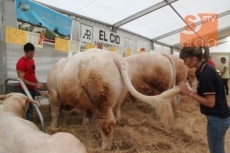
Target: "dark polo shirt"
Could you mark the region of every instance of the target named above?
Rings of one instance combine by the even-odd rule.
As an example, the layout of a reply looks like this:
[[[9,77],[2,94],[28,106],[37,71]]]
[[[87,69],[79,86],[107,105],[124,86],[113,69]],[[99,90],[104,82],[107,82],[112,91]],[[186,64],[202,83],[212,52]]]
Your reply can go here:
[[[197,94],[203,97],[206,95],[211,94],[215,94],[215,104],[213,108],[208,107],[201,104],[200,105],[200,110],[202,114],[209,116],[217,116],[221,118],[226,118],[230,116],[230,109],[228,106],[224,88],[221,77],[219,75],[213,67],[208,64],[205,63],[204,62],[196,72],[197,79],[198,81]]]

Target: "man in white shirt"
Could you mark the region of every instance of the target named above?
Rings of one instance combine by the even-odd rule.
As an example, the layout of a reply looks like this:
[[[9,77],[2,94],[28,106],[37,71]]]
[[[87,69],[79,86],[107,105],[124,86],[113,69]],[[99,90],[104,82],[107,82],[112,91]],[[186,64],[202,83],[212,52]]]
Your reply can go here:
[[[221,63],[223,64],[223,68],[221,72],[221,77],[225,88],[226,94],[227,96],[228,94],[228,79],[230,78],[229,71],[229,66],[226,62],[226,58],[225,57],[221,57]]]

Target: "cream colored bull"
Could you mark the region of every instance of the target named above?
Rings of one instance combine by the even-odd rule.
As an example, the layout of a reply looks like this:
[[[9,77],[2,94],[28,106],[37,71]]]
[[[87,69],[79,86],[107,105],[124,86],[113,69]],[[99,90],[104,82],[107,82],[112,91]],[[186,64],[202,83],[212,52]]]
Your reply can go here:
[[[161,95],[152,97],[143,95],[136,91],[130,81],[129,70],[129,66],[121,56],[115,53],[100,49],[91,49],[87,51],[78,53],[66,59],[62,59],[54,65],[54,66],[50,71],[47,78],[48,97],[50,102],[51,110],[51,128],[56,128],[59,116],[60,108],[70,109],[72,107],[76,107],[87,112],[88,115],[94,113],[100,125],[102,137],[102,143],[101,150],[110,150],[112,145],[113,135],[114,129],[116,125],[116,121],[120,119],[120,108],[126,97],[128,91],[137,98],[153,106],[156,110],[164,122],[168,123],[172,121],[173,116],[171,104],[167,98],[172,98],[170,97],[178,93],[180,89],[173,89],[164,93]]]
[[[171,56],[167,54],[163,54],[158,52],[145,52],[145,53],[133,55],[125,58],[125,61],[129,64],[130,68],[131,81],[135,89],[141,93],[145,95],[158,95],[163,92],[174,87],[179,77],[177,69],[178,67],[178,62],[174,62],[174,57]],[[178,97],[171,98],[171,102],[173,107],[174,114],[176,114],[176,106],[181,97],[179,94]],[[129,98],[133,101],[137,100],[131,95],[129,95]]]
[[[183,81],[185,82],[187,78],[187,73],[190,76],[190,71],[186,65],[184,65],[184,61],[179,58],[179,57],[175,55],[170,55],[164,54],[157,52],[146,53],[148,52],[140,54],[130,56],[125,58],[126,61],[130,66],[131,81],[135,89],[141,93],[145,95],[157,95],[173,87]],[[174,113],[176,116],[176,107],[178,103],[181,99],[181,95],[176,96],[173,100],[172,98],[172,104]],[[191,82],[196,82],[196,78],[190,78]],[[131,96],[128,97],[133,101],[136,101],[134,100],[136,99]]]
[[[170,57],[170,55],[164,54],[157,52],[145,52],[145,53],[133,55],[131,56],[125,57],[125,61],[129,64],[130,68],[131,81],[135,89],[141,93],[147,95],[157,95],[175,86],[176,71],[174,62]]]
[[[51,135],[44,133],[38,129],[38,127],[33,123],[24,119],[28,106],[30,102],[37,103],[36,101],[30,99],[24,95],[20,93],[12,93],[5,95],[0,95],[0,149],[0,153],[87,153],[84,146],[82,145],[80,141],[71,134],[61,132]]]

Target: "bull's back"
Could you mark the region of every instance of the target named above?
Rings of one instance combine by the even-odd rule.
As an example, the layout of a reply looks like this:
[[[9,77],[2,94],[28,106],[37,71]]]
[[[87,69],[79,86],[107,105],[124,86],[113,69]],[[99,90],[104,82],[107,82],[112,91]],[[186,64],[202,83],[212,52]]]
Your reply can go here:
[[[87,93],[93,102],[93,103],[97,103],[102,101],[106,101],[109,97],[110,100],[111,98],[119,96],[122,91],[124,87],[124,85],[118,68],[114,62],[113,58],[120,55],[118,55],[109,51],[94,49],[85,52],[83,57],[80,61],[79,66],[79,70],[78,75],[79,81],[82,87]]]
[[[137,74],[141,74],[141,75],[145,74],[145,76],[146,76],[156,75],[156,73],[162,73],[160,74],[171,72],[170,68],[172,67],[170,62],[166,57],[159,53],[143,53],[141,54],[137,54],[139,55],[132,56],[125,58],[126,62],[128,62],[130,66],[130,70],[131,74],[135,73]]]
[[[81,88],[79,87],[77,75],[78,69],[79,58],[81,57],[82,53],[78,53],[78,56],[74,56],[67,58],[59,60],[53,67],[50,71],[47,78],[47,86],[49,94],[48,96],[51,103],[58,103],[65,104],[64,108],[69,106],[68,105],[72,106],[76,105],[79,99],[79,95],[83,94],[81,92]]]
[[[50,89],[55,88],[55,90],[57,85],[56,82],[58,77],[59,71],[60,73],[63,69],[65,65],[67,59],[65,58],[61,59],[52,67],[52,68],[49,72],[47,78],[47,88]]]
[[[97,75],[101,75],[105,81],[112,83],[114,80],[122,78],[121,77],[119,71],[119,70],[113,60],[114,56],[119,56],[109,51],[96,49],[90,49],[92,50],[85,51],[83,56],[82,57],[79,62],[79,70],[78,75],[79,79],[81,76],[81,80],[85,78],[82,77],[82,75],[86,76]]]
[[[59,97],[59,102],[71,105],[76,104],[73,106],[80,106],[79,102],[82,100],[87,102],[88,96],[92,100],[98,99],[102,95],[119,95],[122,90],[124,86],[119,70],[113,60],[113,56],[119,56],[116,54],[105,50],[91,49],[84,52],[78,53],[71,57],[64,60],[58,62],[51,71],[48,78],[50,82],[48,86],[49,92],[51,98],[55,96]]]
[[[166,57],[159,53],[144,53],[132,56],[125,58],[125,59],[130,66],[130,70],[132,83],[135,88],[141,93],[141,89],[139,88],[147,88],[146,86],[148,85],[150,89],[151,89],[153,93],[151,94],[158,94],[170,88],[173,80],[173,69],[172,65],[168,59]],[[147,94],[145,93],[142,92],[143,94]]]

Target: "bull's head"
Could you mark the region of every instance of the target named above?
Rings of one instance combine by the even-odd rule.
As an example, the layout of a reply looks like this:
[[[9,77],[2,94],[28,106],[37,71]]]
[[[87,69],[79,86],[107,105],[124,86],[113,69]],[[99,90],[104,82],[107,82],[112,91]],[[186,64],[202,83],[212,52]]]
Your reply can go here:
[[[35,101],[29,98],[23,94],[19,93],[9,93],[11,94],[1,95],[0,96],[0,100],[4,100],[1,103],[1,105],[5,106],[5,110],[8,111],[12,112],[24,118],[30,103],[33,103],[38,105],[39,104]]]

